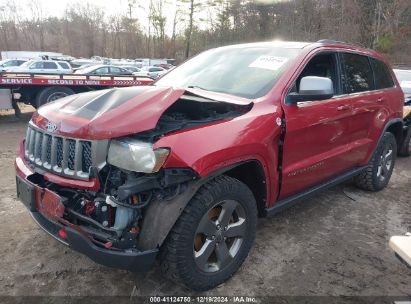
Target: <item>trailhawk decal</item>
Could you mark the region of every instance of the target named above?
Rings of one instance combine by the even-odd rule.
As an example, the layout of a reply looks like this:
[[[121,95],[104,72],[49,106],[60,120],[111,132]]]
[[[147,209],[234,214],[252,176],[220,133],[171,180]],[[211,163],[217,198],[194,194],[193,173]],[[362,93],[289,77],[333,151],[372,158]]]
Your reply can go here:
[[[288,173],[288,175],[286,176],[291,177],[296,176],[302,174],[308,173],[316,170],[324,166],[325,165],[324,161],[322,161],[318,163],[311,166]]]

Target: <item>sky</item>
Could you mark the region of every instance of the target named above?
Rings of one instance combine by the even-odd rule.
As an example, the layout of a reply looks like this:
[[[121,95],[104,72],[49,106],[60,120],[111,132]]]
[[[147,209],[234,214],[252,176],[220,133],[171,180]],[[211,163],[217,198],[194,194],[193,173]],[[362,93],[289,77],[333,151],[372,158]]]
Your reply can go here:
[[[3,5],[11,2],[16,4],[20,8],[19,11],[23,16],[30,16],[30,4],[37,2],[41,4],[45,17],[52,16],[59,17],[63,16],[65,8],[69,5],[73,5],[86,2],[101,7],[106,13],[106,15],[126,14],[128,11],[128,0],[0,0],[0,9],[3,3]],[[137,3],[133,10],[133,17],[137,18],[143,31],[148,33],[148,26],[149,22],[148,17],[148,13],[150,0],[135,0]],[[166,27],[166,33],[171,36],[172,28],[172,24],[175,12],[176,0],[165,0],[168,6],[164,10],[167,18]],[[196,13],[197,26],[202,27],[202,22],[197,21],[201,19],[205,20],[213,14],[209,10],[203,9],[201,11]],[[253,0],[265,3],[270,3],[291,0]],[[177,31],[183,29],[185,22],[180,22],[177,26]],[[205,21],[203,25],[206,26]],[[204,3],[207,0],[203,0]]]
[[[68,5],[74,5],[78,2],[84,3],[85,2],[101,7],[107,15],[125,14],[128,13],[128,0],[0,0],[0,6],[10,1],[12,1],[18,5],[20,13],[24,16],[30,16],[29,4],[35,1],[40,3],[44,11],[45,17],[53,16],[58,17],[63,17],[65,9]],[[136,0],[137,4],[133,10],[133,17],[138,19],[143,31],[147,31],[148,25],[148,20],[149,0]],[[166,0],[167,4],[167,9],[164,10],[167,17],[167,23],[166,30],[169,35],[172,30],[172,20],[174,16],[176,0]]]

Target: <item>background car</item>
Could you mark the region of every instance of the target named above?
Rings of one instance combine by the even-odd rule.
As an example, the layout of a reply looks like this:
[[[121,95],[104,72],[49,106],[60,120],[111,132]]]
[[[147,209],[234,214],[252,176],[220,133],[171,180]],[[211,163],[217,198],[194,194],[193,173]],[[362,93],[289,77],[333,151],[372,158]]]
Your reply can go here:
[[[135,66],[123,66],[121,67],[127,70],[132,72],[133,73],[140,72],[141,70],[141,69]]]
[[[83,69],[79,69],[75,71],[75,74],[90,75],[133,75],[133,72],[121,67],[112,66],[108,65],[95,65]]]
[[[411,69],[394,69],[394,72],[397,78],[404,93],[406,101],[411,99]]]
[[[154,79],[158,78],[167,72],[168,72],[167,70],[161,67],[151,66],[147,67],[144,67],[138,72],[133,73],[133,75],[138,76],[146,76],[151,78]]]
[[[7,72],[18,73],[23,73],[44,74],[68,74],[73,72],[72,68],[68,63],[63,61],[43,60],[32,60],[28,61],[17,67],[14,67],[7,69]]]
[[[1,61],[0,62],[0,72],[2,72],[6,71],[10,68],[19,66],[26,62],[28,60],[20,59],[9,59]]]

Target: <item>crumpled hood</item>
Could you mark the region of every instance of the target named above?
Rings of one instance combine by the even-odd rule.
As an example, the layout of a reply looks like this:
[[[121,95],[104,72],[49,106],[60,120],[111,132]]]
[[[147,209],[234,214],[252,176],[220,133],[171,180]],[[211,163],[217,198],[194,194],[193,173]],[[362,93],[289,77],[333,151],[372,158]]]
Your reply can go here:
[[[168,87],[148,86],[120,88],[83,93],[69,96],[43,106],[33,115],[32,122],[39,127],[48,131],[52,131],[63,136],[84,139],[105,139],[123,136],[149,130],[154,129],[162,113],[180,98],[187,90]],[[218,96],[219,101],[241,104],[251,103],[251,100],[242,99],[217,93],[203,97],[210,98]],[[190,90],[190,93],[198,96],[204,94],[198,94],[197,90]]]

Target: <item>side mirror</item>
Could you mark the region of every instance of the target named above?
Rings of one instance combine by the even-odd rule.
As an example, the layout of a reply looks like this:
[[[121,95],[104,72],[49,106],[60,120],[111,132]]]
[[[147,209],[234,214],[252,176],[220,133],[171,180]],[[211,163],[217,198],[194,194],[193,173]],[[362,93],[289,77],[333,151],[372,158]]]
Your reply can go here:
[[[330,99],[334,94],[334,90],[332,80],[328,78],[324,77],[311,76],[307,76],[302,78],[300,82],[300,88],[299,93],[290,93],[287,97],[286,103],[290,105],[295,105],[299,102],[321,100]]]

